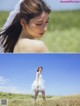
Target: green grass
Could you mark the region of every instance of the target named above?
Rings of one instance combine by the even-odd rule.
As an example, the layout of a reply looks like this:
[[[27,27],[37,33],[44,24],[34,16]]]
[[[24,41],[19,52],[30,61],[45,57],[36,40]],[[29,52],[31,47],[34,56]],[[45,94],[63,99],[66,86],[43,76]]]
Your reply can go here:
[[[50,14],[49,27],[48,31],[61,30],[68,30],[69,28],[69,30],[74,28],[79,29],[80,29],[80,23],[79,25],[80,21],[80,10],[76,11],[65,11],[57,12],[53,12]]]
[[[79,48],[80,42],[80,10],[76,10],[78,11],[68,11],[56,12],[52,12],[50,15],[50,17],[48,29],[43,38],[41,39],[44,41],[48,48],[50,52],[80,52],[80,46]],[[9,13],[7,12],[0,12],[0,28],[2,27]]]
[[[27,94],[18,94],[10,93],[6,93],[0,92],[0,98],[15,99],[29,99],[33,98],[33,95]],[[52,98],[52,96],[47,96],[49,95],[45,96],[48,98]],[[42,98],[41,94],[40,96],[39,94],[38,98]]]
[[[80,106],[80,95],[74,95],[70,96],[46,96],[46,105],[47,106]],[[0,93],[0,101],[2,98],[6,98],[8,102],[8,106],[34,106],[33,99],[34,98],[30,95],[24,94],[18,94],[4,93]],[[45,105],[43,105],[43,101],[41,97],[38,96],[37,101],[37,106],[41,106],[45,106]]]
[[[61,30],[62,31],[56,30],[53,32],[47,32],[43,38],[43,42],[44,41],[51,52],[80,52],[80,31],[76,29],[67,30],[67,29],[63,31]]]
[[[9,13],[7,12],[1,12],[0,10],[0,29],[1,29],[5,22],[7,18]]]
[[[0,98],[1,98],[14,99],[23,99],[27,98],[25,99],[32,98],[32,95],[28,95],[27,93],[27,95],[23,94],[17,94],[5,93],[0,93]]]
[[[46,34],[45,33],[45,37],[43,37],[43,40],[46,44],[50,51],[51,52],[80,52],[80,46],[79,48],[80,42],[80,11],[64,11],[60,12],[52,12],[50,15],[50,20],[48,30]]]

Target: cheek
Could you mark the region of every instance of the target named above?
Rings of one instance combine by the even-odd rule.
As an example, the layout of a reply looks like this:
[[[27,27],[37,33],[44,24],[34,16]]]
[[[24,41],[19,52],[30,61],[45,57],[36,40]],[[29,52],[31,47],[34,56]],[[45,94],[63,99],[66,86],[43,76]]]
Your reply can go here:
[[[36,25],[34,24],[32,24],[32,28],[34,29],[38,29]]]
[[[34,24],[33,23],[30,27],[30,31],[31,30],[37,33],[37,31],[38,33],[40,28]]]
[[[26,30],[27,32],[28,33],[33,36],[37,35],[38,31],[39,32],[34,24],[32,24],[28,26]]]

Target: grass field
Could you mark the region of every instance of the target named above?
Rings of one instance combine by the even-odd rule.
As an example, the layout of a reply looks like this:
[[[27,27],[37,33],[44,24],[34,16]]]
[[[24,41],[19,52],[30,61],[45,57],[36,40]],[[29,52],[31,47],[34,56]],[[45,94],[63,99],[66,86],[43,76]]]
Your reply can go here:
[[[50,52],[80,52],[80,46],[79,48],[80,44],[80,10],[76,10],[78,11],[67,11],[57,12],[53,12],[50,14],[50,18],[49,22],[48,31],[47,31],[42,39],[45,43],[49,49]],[[8,12],[0,12],[0,28],[2,27],[8,15]]]
[[[72,96],[46,96],[46,106],[80,106],[80,95],[74,95]],[[8,106],[34,106],[33,101],[33,96],[29,95],[19,94],[3,93],[0,93],[0,101],[2,98],[6,98],[8,102]],[[42,96],[38,96],[37,102],[37,106],[43,106],[43,101],[41,97]]]

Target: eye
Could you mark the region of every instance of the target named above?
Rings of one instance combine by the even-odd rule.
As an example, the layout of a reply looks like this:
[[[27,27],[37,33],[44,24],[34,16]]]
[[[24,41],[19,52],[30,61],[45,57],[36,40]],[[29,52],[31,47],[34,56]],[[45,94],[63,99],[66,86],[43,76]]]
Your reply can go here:
[[[39,23],[35,25],[40,26],[44,23],[40,23]],[[45,23],[48,23],[49,21],[48,19]]]

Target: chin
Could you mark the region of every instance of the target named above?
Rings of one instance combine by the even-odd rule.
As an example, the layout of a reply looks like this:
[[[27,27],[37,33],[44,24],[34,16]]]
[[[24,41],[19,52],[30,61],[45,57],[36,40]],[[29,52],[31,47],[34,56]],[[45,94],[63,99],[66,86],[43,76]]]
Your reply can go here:
[[[40,36],[38,37],[42,37],[44,34],[44,33],[42,33],[38,35]]]
[[[38,34],[34,37],[36,38],[40,38],[45,34]]]

